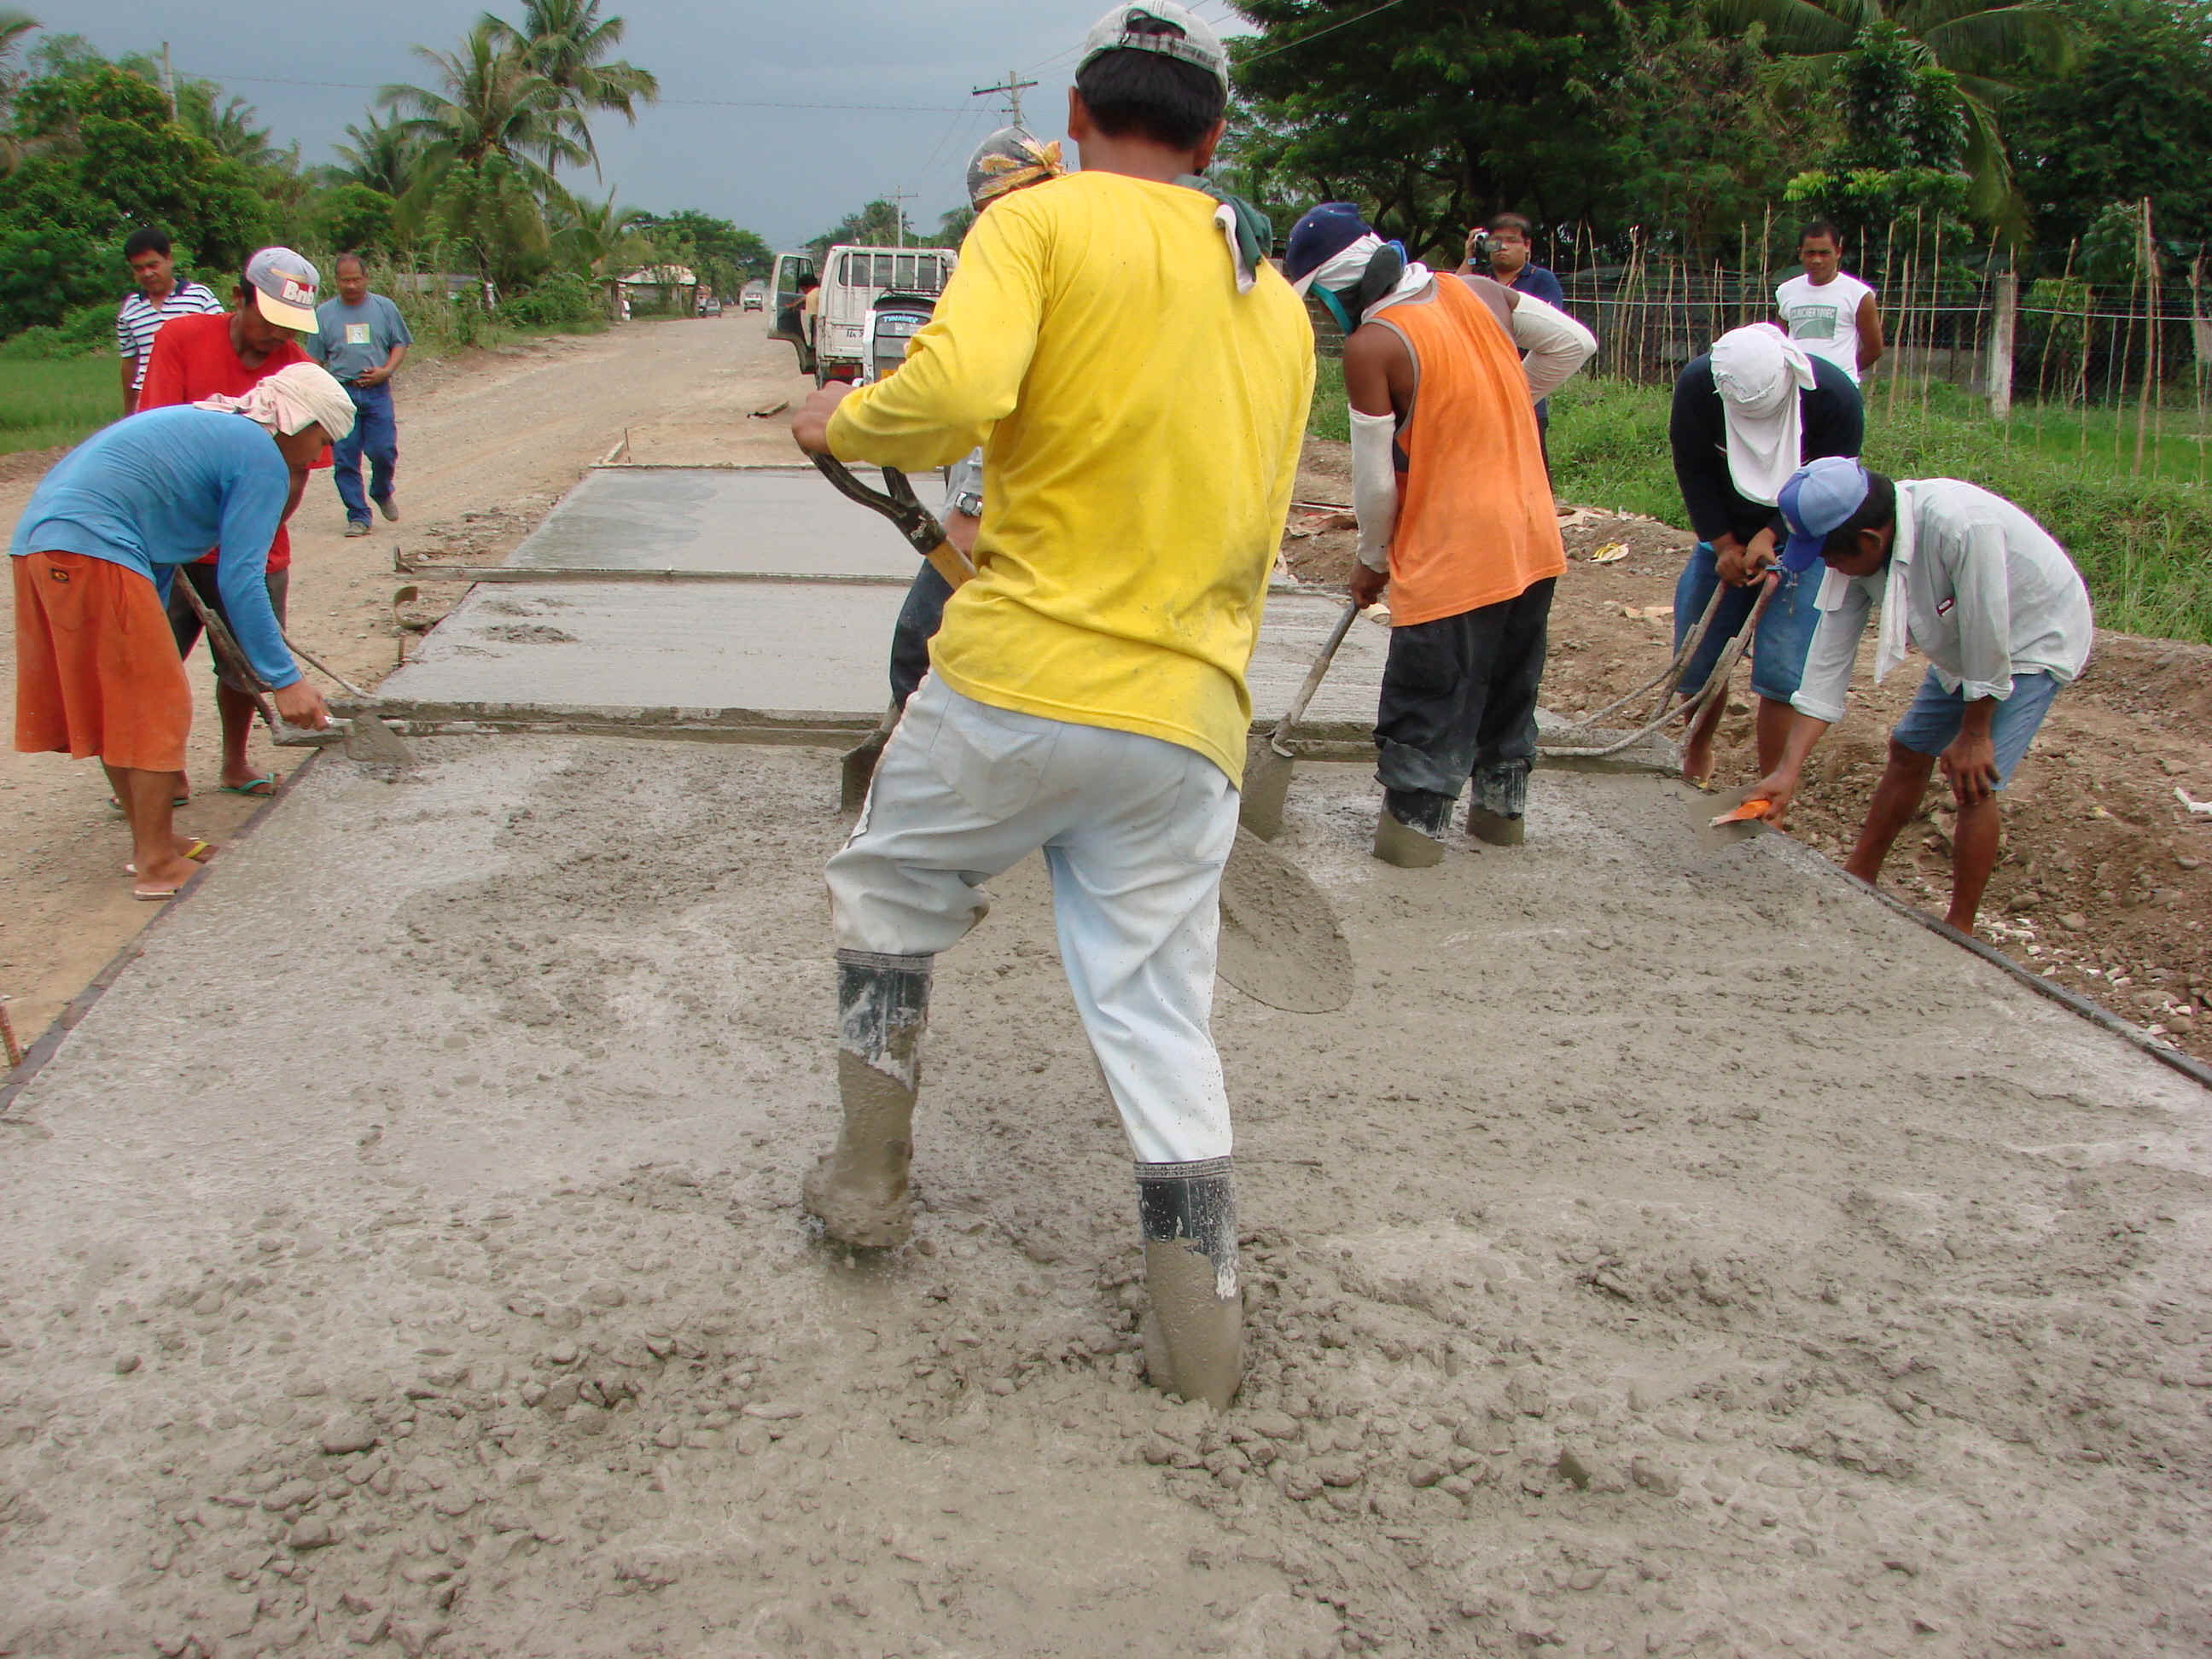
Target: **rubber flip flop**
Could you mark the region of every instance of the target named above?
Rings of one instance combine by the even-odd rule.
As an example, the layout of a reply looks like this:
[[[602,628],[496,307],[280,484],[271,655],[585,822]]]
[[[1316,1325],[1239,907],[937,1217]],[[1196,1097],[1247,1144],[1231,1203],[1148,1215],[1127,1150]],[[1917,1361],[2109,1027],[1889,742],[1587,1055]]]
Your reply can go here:
[[[181,808],[190,804],[191,798],[188,795],[179,795],[173,798],[173,808]],[[108,803],[110,809],[119,815],[123,812],[122,805],[118,799],[111,794]]]
[[[203,839],[196,839],[179,854],[191,862],[204,862],[218,849],[216,844]],[[126,862],[122,870],[126,875],[137,876],[137,871],[135,862]]]
[[[176,886],[165,889],[151,890],[134,887],[133,897],[140,902],[167,902],[177,896],[181,890],[181,884]]]
[[[274,774],[255,777],[240,786],[221,785],[219,792],[254,799],[266,799],[276,793],[277,785]]]

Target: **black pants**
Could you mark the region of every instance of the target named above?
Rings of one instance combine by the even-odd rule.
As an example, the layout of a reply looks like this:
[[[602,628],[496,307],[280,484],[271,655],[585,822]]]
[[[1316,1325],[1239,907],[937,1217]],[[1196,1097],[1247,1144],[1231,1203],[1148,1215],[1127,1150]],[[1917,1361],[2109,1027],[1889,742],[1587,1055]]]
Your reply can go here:
[[[1516,598],[1450,617],[1392,628],[1376,723],[1377,771],[1389,808],[1401,821],[1429,833],[1440,833],[1467,780],[1474,777],[1483,805],[1503,816],[1518,817],[1536,746],[1536,700],[1546,658],[1547,623],[1556,579],[1544,579]]]
[[[902,709],[929,669],[929,643],[940,625],[945,605],[953,591],[949,582],[930,564],[924,561],[910,586],[895,627],[890,661],[890,679],[893,700]]]

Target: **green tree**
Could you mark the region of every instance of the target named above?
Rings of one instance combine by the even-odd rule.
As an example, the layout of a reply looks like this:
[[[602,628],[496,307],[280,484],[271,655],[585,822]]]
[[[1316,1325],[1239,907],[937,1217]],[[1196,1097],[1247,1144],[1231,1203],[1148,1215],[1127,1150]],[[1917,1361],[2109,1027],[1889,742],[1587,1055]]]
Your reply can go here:
[[[634,206],[617,206],[611,191],[603,203],[575,198],[563,191],[551,209],[551,246],[555,257],[562,265],[599,284],[611,281],[633,266],[652,261],[657,253],[655,244],[644,228],[650,216]]]
[[[588,125],[592,112],[617,112],[635,126],[637,106],[657,100],[659,85],[653,74],[623,60],[608,58],[623,40],[626,22],[621,16],[600,16],[599,0],[526,0],[523,21],[518,27],[488,12],[481,24],[554,89],[560,129],[578,144],[597,173],[599,158]],[[562,158],[549,155],[549,171]]]
[[[366,127],[350,124],[345,130],[349,143],[332,146],[342,164],[334,170],[337,177],[395,198],[405,196],[416,182],[421,149],[420,140],[398,125],[383,123],[371,113]]]
[[[1382,234],[1402,240],[1415,256],[1458,258],[1464,228],[1496,210],[1519,210],[1544,225],[1602,216],[1613,187],[1608,154],[1619,114],[1606,101],[1623,58],[1620,15],[1607,0],[1406,0],[1379,12],[1370,0],[1240,0],[1238,9],[1263,32],[1231,43],[1237,85],[1246,101],[1237,162],[1269,198],[1358,200]]]
[[[836,225],[814,238],[809,246],[818,264],[832,245],[891,246],[917,240],[906,228],[902,214],[890,199],[878,199],[844,216]]]
[[[2033,216],[2037,241],[2060,248],[2085,234],[2108,204],[2152,198],[2154,227],[2160,237],[2197,247],[2212,236],[2212,5],[2200,0],[2084,0],[2076,12],[2088,36],[2077,62],[2063,76],[2045,76],[2026,85],[2005,112],[2015,180]]]
[[[336,250],[358,252],[388,251],[395,245],[398,203],[392,196],[361,183],[347,182],[321,191],[313,199],[308,222],[317,241]]]
[[[2013,77],[2065,63],[2078,39],[2055,0],[1717,0],[1714,14],[1724,27],[1762,26],[1769,49],[1844,68],[1854,55],[1900,56],[1913,70],[1942,70],[1952,74],[1964,127],[1960,158],[1972,182],[1966,209],[1985,224],[2022,221],[2000,124],[1999,107],[2015,88]]]
[[[640,227],[648,234],[669,262],[690,264],[714,292],[733,295],[750,276],[765,276],[772,267],[774,252],[763,237],[698,210],[685,210],[665,216],[640,216]]]
[[[44,26],[28,14],[12,8],[0,8],[0,173],[12,171],[21,159],[21,148],[13,133],[15,97],[26,78],[26,72],[17,63],[26,36]]]

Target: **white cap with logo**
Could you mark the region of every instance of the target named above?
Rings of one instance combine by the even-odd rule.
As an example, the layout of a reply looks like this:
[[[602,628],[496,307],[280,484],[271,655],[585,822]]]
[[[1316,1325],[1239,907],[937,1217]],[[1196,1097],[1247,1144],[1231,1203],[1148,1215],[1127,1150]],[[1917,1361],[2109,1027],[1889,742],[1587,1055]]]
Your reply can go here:
[[[254,291],[255,305],[262,316],[274,325],[300,332],[312,332],[318,327],[315,312],[320,276],[313,264],[287,246],[270,246],[253,253],[244,270],[246,284]]]
[[[1229,61],[1225,48],[1215,31],[1188,9],[1170,0],[1125,0],[1100,18],[1086,36],[1076,72],[1108,52],[1127,50],[1158,53],[1197,66],[1216,77],[1225,89],[1230,86]]]

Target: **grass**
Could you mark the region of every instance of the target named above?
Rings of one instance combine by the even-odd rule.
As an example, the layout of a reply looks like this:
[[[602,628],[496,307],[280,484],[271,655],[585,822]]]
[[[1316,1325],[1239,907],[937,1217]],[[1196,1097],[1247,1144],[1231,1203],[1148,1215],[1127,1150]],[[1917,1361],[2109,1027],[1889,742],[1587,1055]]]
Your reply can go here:
[[[111,355],[53,360],[0,361],[0,453],[73,446],[120,416],[118,361]]]
[[[1991,422],[1965,396],[1937,387],[1926,411],[1902,406],[1893,421],[1879,391],[1870,403],[1866,463],[1899,477],[1961,477],[2010,499],[2036,518],[2066,547],[2087,583],[2100,625],[2131,633],[2212,643],[2212,487],[2199,483],[2193,411],[2171,411],[2161,449],[2162,476],[2132,477],[2134,416],[2093,410],[2085,453],[2079,413],[2019,409],[2007,424]],[[1551,400],[1550,450],[1559,499],[1645,515],[1686,528],[1667,441],[1668,391],[1578,377]],[[1322,360],[1310,429],[1316,436],[1342,440],[1346,434],[1340,364]]]

